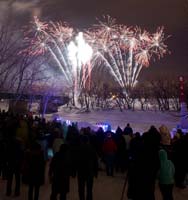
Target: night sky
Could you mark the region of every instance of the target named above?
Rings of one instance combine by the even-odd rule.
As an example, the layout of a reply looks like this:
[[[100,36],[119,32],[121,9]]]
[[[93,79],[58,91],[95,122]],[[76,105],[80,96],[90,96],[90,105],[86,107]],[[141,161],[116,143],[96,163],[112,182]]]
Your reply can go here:
[[[0,0],[0,19],[4,18],[7,14],[11,14],[18,24],[22,25],[29,22],[33,15],[39,15],[44,20],[63,20],[67,22],[73,27],[82,29],[90,26],[94,23],[96,23],[96,19],[108,14],[117,19],[117,22],[131,26],[137,25],[150,32],[154,32],[158,26],[164,26],[166,35],[170,35],[170,37],[165,41],[169,48],[170,54],[161,59],[151,63],[149,68],[142,71],[140,78],[144,78],[149,76],[153,76],[153,74],[166,74],[171,73],[184,74],[188,74],[188,2],[186,7],[186,0],[28,0]]]

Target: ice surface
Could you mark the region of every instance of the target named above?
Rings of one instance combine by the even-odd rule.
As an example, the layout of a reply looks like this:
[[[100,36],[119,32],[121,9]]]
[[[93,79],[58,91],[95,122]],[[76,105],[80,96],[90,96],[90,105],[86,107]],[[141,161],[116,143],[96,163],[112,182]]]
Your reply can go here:
[[[138,131],[142,133],[143,132],[149,129],[150,126],[153,125],[157,128],[164,124],[171,130],[174,128],[176,128],[179,123],[180,119],[179,113],[171,112],[148,111],[139,111],[123,110],[125,111],[121,112],[118,110],[93,111],[89,112],[80,112],[76,110],[61,109],[57,114],[58,115],[65,121],[65,120],[69,120],[74,122],[78,122],[79,127],[84,127],[91,126],[91,128],[95,129],[97,123],[107,123],[111,125],[112,129],[116,129],[119,125],[122,128],[124,128],[128,122],[132,127],[134,132]],[[46,115],[46,116],[48,120],[52,119],[52,115]]]

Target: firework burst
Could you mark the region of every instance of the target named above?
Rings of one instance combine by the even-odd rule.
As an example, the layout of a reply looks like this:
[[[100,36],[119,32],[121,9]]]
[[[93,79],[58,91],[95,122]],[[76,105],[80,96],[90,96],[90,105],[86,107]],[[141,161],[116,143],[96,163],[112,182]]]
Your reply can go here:
[[[92,56],[92,49],[89,44],[86,43],[83,33],[75,33],[73,29],[67,25],[63,23],[57,23],[49,22],[51,23],[42,22],[35,16],[33,24],[34,30],[30,31],[26,39],[28,42],[30,39],[30,46],[27,50],[30,55],[43,55],[49,53],[50,57],[50,61],[51,65],[56,66],[60,69],[64,77],[66,82],[66,87],[74,89],[75,98],[78,98],[79,94],[83,88],[86,88],[86,83],[88,80],[88,87],[90,87],[91,77],[91,72],[92,68],[90,64],[90,60]]]
[[[142,31],[139,27],[133,28],[122,25],[116,24],[115,20],[108,16],[106,21],[100,21],[99,25],[95,26],[90,32],[91,38],[91,42],[94,37],[94,41],[92,46],[95,52],[94,57],[97,66],[104,67],[108,69],[111,74],[117,82],[121,87],[126,89],[134,87],[137,82],[137,79],[142,68],[144,67],[148,67],[152,57],[162,58],[167,52],[167,47],[164,43],[165,39],[163,28],[158,28],[155,34],[151,34],[144,30]]]
[[[151,59],[156,57],[159,58],[163,57],[168,52],[167,47],[164,43],[165,39],[163,28],[158,28],[155,33],[151,34],[145,30],[142,30],[138,27],[135,28],[117,24],[115,19],[111,18],[110,16],[106,16],[104,21],[99,21],[98,25],[94,25],[91,29],[79,34],[75,33],[74,29],[63,23],[42,22],[36,17],[34,18],[33,29],[26,38],[30,41],[30,48],[28,48],[32,55],[37,55],[44,54],[47,52],[50,54],[54,64],[55,64],[60,68],[68,86],[75,88],[75,93],[79,93],[82,89],[91,84],[91,72],[94,67],[96,68],[108,70],[112,76],[122,89],[128,89],[126,90],[133,88],[137,82],[139,74],[143,67],[149,67]],[[89,84],[86,84],[87,80]]]

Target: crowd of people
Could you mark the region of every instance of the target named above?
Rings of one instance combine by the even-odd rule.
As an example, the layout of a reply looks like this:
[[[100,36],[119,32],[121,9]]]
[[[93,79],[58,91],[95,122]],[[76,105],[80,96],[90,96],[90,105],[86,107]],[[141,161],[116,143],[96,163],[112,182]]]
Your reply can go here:
[[[28,185],[28,200],[39,200],[40,188],[45,183],[45,171],[49,165],[48,177],[51,184],[51,191],[50,200],[56,200],[59,195],[61,200],[65,200],[70,189],[70,177],[76,177],[78,181],[78,195],[80,200],[93,200],[93,190],[94,178],[98,176],[98,172],[104,163],[106,175],[112,177],[118,172],[127,174],[128,186],[127,195],[129,199],[136,200],[140,199],[149,200],[154,200],[155,185],[157,179],[159,187],[164,200],[173,200],[173,187],[185,188],[185,180],[188,169],[188,160],[186,156],[188,153],[188,134],[183,134],[180,129],[172,139],[170,133],[167,127],[163,125],[158,129],[153,125],[144,133],[134,132],[129,123],[123,130],[119,126],[114,134],[111,130],[105,131],[100,127],[96,132],[89,127],[78,129],[77,124],[67,125],[56,120],[48,122],[44,119],[30,115],[16,115],[1,110],[0,115],[0,175],[6,182],[7,186],[5,191],[7,196],[13,195],[20,196],[21,186],[22,183]],[[49,149],[53,150],[53,156],[49,157]],[[15,187],[13,192],[13,177],[15,177]]]

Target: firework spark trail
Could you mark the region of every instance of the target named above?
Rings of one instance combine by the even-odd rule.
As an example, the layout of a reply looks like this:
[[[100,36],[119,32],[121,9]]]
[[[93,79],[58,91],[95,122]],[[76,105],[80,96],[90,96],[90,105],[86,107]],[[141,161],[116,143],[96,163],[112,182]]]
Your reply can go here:
[[[117,64],[117,61],[111,51],[109,49],[108,55],[109,53],[109,57],[110,59],[112,64],[112,68],[118,79],[122,86],[124,87],[124,85],[120,71],[120,70]]]
[[[62,66],[62,65],[54,51],[49,47],[48,48],[49,50],[54,59],[60,68],[63,74],[64,74],[67,81],[68,82],[72,84],[72,81],[68,75],[68,73],[66,73],[66,72]]]
[[[137,69],[136,67],[136,73],[135,71],[134,78],[132,84],[133,84],[132,87],[134,87],[137,81],[137,79],[139,75],[140,71],[141,71],[143,66],[142,65],[138,65]]]
[[[55,45],[55,50],[52,50],[52,48],[48,46],[48,48],[51,54],[61,70],[65,77],[68,83],[71,84],[73,83],[71,76],[72,75],[70,71],[69,70],[68,64],[65,60],[64,56],[56,42],[53,39],[53,41]]]
[[[115,79],[121,87],[125,87],[124,86],[120,80],[117,75],[114,71],[111,64],[110,63],[106,57],[105,59],[105,57],[102,53],[98,53],[98,56],[95,58],[96,62],[100,62],[97,60],[102,60],[103,61],[102,64],[104,61],[105,66],[108,68],[110,73]]]
[[[125,69],[125,62],[123,61],[123,57],[120,47],[117,45],[115,45],[115,49],[119,58],[119,64],[118,65],[121,70],[122,70],[122,75],[123,73],[122,77],[124,84],[126,82]]]
[[[46,23],[43,23],[38,20],[38,18],[35,18],[35,23],[38,31],[44,34],[47,39],[55,45],[56,51],[58,53],[55,53],[50,47],[49,49],[52,54],[52,55],[60,68],[68,81],[72,83],[70,76],[71,76],[71,72],[69,66],[69,65],[64,57],[64,55],[62,51],[65,49],[65,45],[64,40],[67,39],[67,38],[66,34],[67,33],[62,31],[67,31],[70,37],[72,33],[72,29],[65,27],[67,28],[65,28],[58,23],[57,24],[57,25],[53,23],[49,23],[52,25],[53,29],[50,27],[49,33],[46,31],[49,26],[49,24],[47,27]],[[60,40],[60,42],[62,43],[62,47],[61,49],[56,40],[56,39]],[[63,36],[66,36],[66,38],[62,38],[62,32],[63,34],[64,32]],[[59,56],[55,54],[59,53]],[[54,36],[54,37],[52,36],[53,34]],[[68,71],[68,73],[65,72]],[[61,63],[62,62],[64,63]]]

